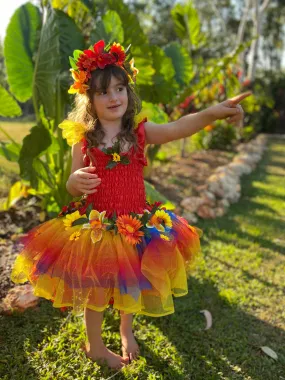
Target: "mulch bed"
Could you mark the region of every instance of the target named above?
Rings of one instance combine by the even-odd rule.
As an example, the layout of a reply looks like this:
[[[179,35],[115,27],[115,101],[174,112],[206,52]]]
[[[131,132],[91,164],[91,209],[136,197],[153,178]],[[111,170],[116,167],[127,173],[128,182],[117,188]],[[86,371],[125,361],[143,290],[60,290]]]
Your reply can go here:
[[[170,162],[160,163],[155,161],[153,169],[151,173],[151,178],[147,180],[160,192],[176,206],[175,212],[183,212],[180,206],[180,202],[186,197],[200,195],[201,190],[205,188],[206,179],[210,176],[215,168],[228,164],[231,160],[235,152],[231,152],[216,150],[197,151],[185,158],[181,158],[177,156],[173,157]]]

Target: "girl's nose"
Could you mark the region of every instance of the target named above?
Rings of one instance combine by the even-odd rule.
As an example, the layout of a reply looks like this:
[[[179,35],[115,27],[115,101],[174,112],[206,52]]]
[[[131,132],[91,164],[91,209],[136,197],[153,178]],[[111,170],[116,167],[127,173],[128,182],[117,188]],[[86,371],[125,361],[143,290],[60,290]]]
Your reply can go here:
[[[110,92],[109,99],[112,100],[116,100],[117,96],[116,92]]]

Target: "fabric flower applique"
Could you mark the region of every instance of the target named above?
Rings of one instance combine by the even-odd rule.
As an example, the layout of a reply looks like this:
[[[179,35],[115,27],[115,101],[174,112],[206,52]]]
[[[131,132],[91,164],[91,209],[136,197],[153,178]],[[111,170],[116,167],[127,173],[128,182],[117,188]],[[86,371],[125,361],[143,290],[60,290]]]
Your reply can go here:
[[[72,223],[79,219],[86,217],[88,217],[85,215],[81,216],[78,210],[71,214],[67,214],[63,220],[63,222],[65,226],[65,231],[75,225]]]
[[[74,240],[74,241],[78,240],[81,234],[81,232],[79,231],[74,232],[70,237],[69,240]]]
[[[118,141],[116,141],[113,145],[112,147],[104,148],[102,150],[105,154],[110,155],[112,156],[110,160],[106,166],[106,169],[111,169],[115,167],[119,163],[123,164],[124,165],[128,165],[130,162],[128,157],[123,155],[120,155],[120,142]]]
[[[116,225],[120,234],[124,235],[126,239],[130,244],[135,245],[141,242],[141,238],[144,234],[144,232],[139,229],[143,226],[140,220],[130,215],[120,215],[116,221]]]
[[[89,223],[84,223],[82,229],[92,229],[91,236],[92,241],[94,244],[102,239],[103,233],[107,228],[110,224],[107,218],[105,218],[106,211],[100,212],[96,210],[91,210],[91,211],[89,215]]]
[[[155,228],[159,231],[161,232],[165,232],[166,228],[169,229],[171,229],[172,225],[171,217],[163,210],[157,210],[153,216],[151,217],[149,221],[146,225],[149,228]]]

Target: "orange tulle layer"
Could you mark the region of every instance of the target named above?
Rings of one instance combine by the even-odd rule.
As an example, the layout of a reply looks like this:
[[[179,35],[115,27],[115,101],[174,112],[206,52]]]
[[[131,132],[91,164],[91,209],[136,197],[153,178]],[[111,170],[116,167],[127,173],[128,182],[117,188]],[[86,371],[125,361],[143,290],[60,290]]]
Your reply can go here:
[[[116,234],[113,230],[104,231],[100,241],[93,243],[90,229],[82,229],[79,224],[66,230],[62,218],[52,219],[32,229],[21,242],[24,246],[14,263],[11,275],[12,282],[21,283],[28,281],[33,285],[35,295],[51,300],[54,307],[71,306],[73,314],[80,314],[85,307],[98,311],[102,311],[110,305],[110,299],[113,307],[128,313],[137,313],[156,317],[174,313],[173,296],[178,297],[188,294],[187,276],[193,268],[200,251],[200,242],[201,230],[188,225],[188,221],[170,212],[172,222],[171,237],[169,241],[162,239],[155,228],[151,228],[151,237],[143,237],[140,244],[132,245],[126,240],[124,235]],[[81,230],[81,234],[77,240],[70,240],[71,235]]]

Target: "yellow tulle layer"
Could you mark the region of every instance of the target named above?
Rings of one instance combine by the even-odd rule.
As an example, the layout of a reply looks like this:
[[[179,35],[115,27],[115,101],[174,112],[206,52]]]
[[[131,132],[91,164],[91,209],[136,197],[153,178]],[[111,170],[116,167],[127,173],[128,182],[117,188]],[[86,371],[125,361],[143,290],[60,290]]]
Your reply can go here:
[[[104,231],[101,240],[93,244],[91,237],[92,229],[82,229],[80,225],[66,229],[61,218],[56,218],[46,222],[32,229],[22,242],[25,246],[15,260],[11,275],[12,282],[23,283],[28,281],[34,286],[34,294],[53,301],[53,306],[57,308],[71,305],[73,314],[80,314],[85,307],[98,311],[102,311],[108,307],[111,299],[114,308],[129,313],[137,313],[156,317],[174,313],[173,296],[178,297],[188,294],[187,274],[193,269],[200,250],[200,231],[194,227],[188,226],[186,220],[171,213],[173,226],[171,232],[173,238],[169,241],[161,239],[156,230],[152,228],[152,237],[147,239],[143,238],[141,244],[133,245],[126,241],[125,236],[117,234],[113,231]],[[70,240],[71,235],[78,231],[82,232],[77,240]]]

